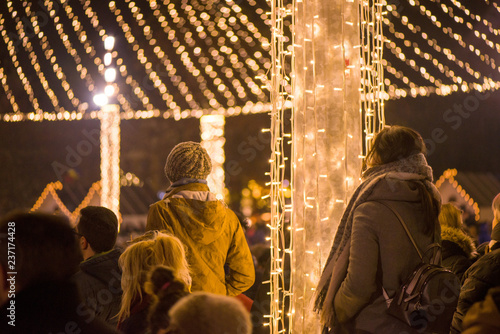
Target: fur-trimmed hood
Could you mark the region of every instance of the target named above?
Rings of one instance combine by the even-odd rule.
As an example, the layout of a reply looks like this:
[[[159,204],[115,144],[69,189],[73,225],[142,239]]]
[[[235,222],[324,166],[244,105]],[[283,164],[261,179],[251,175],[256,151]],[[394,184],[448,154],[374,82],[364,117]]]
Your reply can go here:
[[[472,238],[467,235],[459,229],[454,228],[447,226],[441,226],[441,238],[443,241],[446,240],[452,242],[456,244],[466,253],[469,258],[473,258],[477,255],[476,248],[473,242]]]

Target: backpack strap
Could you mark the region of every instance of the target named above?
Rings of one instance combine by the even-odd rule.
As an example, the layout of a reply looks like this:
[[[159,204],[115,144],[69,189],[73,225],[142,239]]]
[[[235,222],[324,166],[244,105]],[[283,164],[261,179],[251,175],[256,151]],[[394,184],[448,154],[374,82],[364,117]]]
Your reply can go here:
[[[430,250],[434,251],[432,252],[432,256],[429,261],[430,264],[439,265],[440,265],[441,257],[442,254],[441,249],[441,245],[437,242],[432,244],[431,244],[427,247],[425,253],[423,254],[427,254]]]
[[[405,231],[408,237],[412,243],[419,256],[422,262],[424,260],[421,252],[411,234],[407,226],[402,218],[398,212],[388,203],[380,201],[375,201],[385,206],[393,212],[401,224]],[[435,245],[439,246],[439,244],[432,244]]]

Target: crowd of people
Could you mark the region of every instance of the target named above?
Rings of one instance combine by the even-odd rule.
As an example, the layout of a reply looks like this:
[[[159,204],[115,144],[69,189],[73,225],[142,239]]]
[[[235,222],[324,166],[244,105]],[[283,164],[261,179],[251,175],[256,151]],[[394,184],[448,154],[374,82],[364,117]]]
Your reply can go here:
[[[253,228],[245,235],[245,222],[211,193],[206,180],[212,169],[211,158],[199,143],[184,141],[173,148],[166,161],[165,173],[171,184],[163,199],[151,205],[147,220],[146,232],[129,240],[123,249],[116,246],[119,221],[115,214],[107,208],[94,206],[83,208],[73,226],[65,217],[38,213],[15,212],[1,219],[0,227],[0,333],[72,333],[173,334],[224,333],[228,334],[269,333],[269,327],[264,326],[262,317],[269,312],[268,294],[261,282],[269,277],[269,249],[265,242],[265,230]],[[456,310],[451,320],[435,317],[434,321],[446,321],[447,333],[500,333],[500,193],[492,201],[494,216],[490,242],[478,246],[464,228],[461,210],[452,203],[442,204],[440,195],[432,182],[432,170],[425,159],[425,144],[418,133],[406,127],[394,126],[383,130],[376,136],[366,160],[361,183],[346,207],[317,287],[314,308],[318,313],[324,333],[426,333],[425,328],[416,329],[386,312],[398,288],[422,260],[413,247],[424,250],[437,243],[440,247],[442,266],[453,272],[461,283],[455,297]],[[413,235],[415,246],[408,240],[407,233]],[[408,231],[404,230],[397,219],[404,221]]]

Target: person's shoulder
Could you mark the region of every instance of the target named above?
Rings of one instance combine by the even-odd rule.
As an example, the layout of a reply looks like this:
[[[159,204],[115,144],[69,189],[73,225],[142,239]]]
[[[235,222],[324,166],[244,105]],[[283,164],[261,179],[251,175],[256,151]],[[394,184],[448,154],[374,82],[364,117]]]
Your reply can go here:
[[[494,274],[498,276],[500,282],[500,249],[497,250],[487,253],[479,258],[469,269],[467,273],[466,272],[467,276],[479,276],[481,277],[485,275],[489,275]]]
[[[151,204],[150,205],[149,207],[150,209],[155,208],[162,207],[166,206],[166,201],[162,199],[163,200],[160,200]]]
[[[390,212],[390,210],[388,206],[387,208],[387,204],[382,203],[382,201],[374,200],[369,200],[360,204],[355,208],[356,214],[363,214],[371,216],[375,215],[384,214]]]

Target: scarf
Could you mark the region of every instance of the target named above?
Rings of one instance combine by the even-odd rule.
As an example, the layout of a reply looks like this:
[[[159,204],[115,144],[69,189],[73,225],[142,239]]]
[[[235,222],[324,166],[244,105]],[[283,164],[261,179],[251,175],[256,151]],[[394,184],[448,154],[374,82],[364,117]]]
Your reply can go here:
[[[372,167],[365,171],[362,176],[362,182],[352,196],[344,212],[338,227],[330,253],[327,260],[317,287],[314,305],[314,310],[320,314],[322,324],[326,327],[333,328],[336,324],[333,303],[336,294],[347,274],[351,234],[353,221],[353,214],[356,208],[361,204],[367,201],[377,183],[383,179],[391,179],[409,181],[418,181],[423,182],[425,186],[432,196],[440,202],[440,196],[437,188],[433,185],[432,170],[428,165],[424,155],[420,153],[390,163]]]

